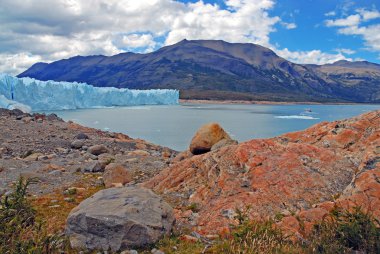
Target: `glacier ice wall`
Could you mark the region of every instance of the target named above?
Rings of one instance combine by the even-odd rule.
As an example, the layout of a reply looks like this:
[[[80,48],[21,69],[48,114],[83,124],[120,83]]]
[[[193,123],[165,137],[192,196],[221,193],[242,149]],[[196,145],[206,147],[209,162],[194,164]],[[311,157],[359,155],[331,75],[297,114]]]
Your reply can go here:
[[[34,111],[57,110],[103,107],[119,106],[142,105],[178,104],[179,94],[178,90],[163,89],[141,90],[121,89],[108,87],[104,88],[98,87],[94,87],[85,83],[48,81],[41,81],[30,78],[19,78],[4,74],[0,74],[0,107],[11,109],[18,108],[24,111],[30,109]]]

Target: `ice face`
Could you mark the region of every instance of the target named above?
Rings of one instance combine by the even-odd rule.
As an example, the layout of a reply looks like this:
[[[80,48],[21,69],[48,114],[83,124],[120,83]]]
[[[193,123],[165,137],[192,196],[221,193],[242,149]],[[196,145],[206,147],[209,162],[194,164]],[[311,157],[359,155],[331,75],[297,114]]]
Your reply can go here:
[[[179,94],[179,90],[164,89],[142,90],[137,90],[110,88],[104,88],[94,87],[85,83],[69,82],[41,81],[30,78],[19,78],[4,74],[0,74],[0,107],[9,109],[18,108],[24,111],[30,109],[34,111],[56,110],[119,106],[140,105],[161,105],[178,104]]]

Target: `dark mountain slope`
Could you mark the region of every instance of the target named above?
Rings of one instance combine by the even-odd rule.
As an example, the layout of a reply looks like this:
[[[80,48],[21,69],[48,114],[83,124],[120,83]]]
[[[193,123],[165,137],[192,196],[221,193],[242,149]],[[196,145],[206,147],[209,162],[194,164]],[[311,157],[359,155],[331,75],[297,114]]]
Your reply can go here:
[[[50,64],[38,63],[19,75],[21,78],[27,76],[42,80],[73,81],[85,82],[97,86],[108,86],[144,89],[153,88],[175,88],[180,90],[182,98],[205,99],[230,99],[292,101],[342,101],[365,102],[380,102],[380,65],[364,62],[354,62],[340,61],[333,64],[323,65],[301,65],[290,62],[278,56],[271,50],[255,44],[229,43],[222,41],[189,41],[185,40],[173,45],[164,47],[154,52],[147,54],[124,53],[109,57],[101,56],[75,57],[54,62]]]

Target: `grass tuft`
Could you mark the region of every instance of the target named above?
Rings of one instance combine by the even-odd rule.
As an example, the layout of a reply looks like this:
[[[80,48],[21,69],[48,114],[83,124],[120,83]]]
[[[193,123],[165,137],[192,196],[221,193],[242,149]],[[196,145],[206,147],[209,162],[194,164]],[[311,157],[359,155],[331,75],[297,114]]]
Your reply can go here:
[[[316,253],[324,253],[328,254],[337,253],[352,253],[356,251],[360,253],[380,253],[380,224],[369,212],[365,212],[359,207],[355,207],[351,210],[344,210],[336,207],[323,221],[315,225],[312,233],[310,237],[310,244],[308,247],[309,252]]]

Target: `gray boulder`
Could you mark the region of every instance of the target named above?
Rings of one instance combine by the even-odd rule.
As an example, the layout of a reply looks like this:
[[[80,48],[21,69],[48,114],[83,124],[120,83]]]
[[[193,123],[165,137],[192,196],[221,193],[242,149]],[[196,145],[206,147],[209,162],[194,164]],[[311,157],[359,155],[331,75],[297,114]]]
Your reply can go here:
[[[117,251],[135,247],[145,246],[153,243],[160,239],[163,235],[170,233],[175,220],[172,208],[164,201],[150,190],[139,187],[124,187],[122,188],[112,188],[99,191],[91,197],[85,200],[72,210],[68,217],[66,228],[67,234],[70,238],[70,243],[73,248],[79,248]]]

